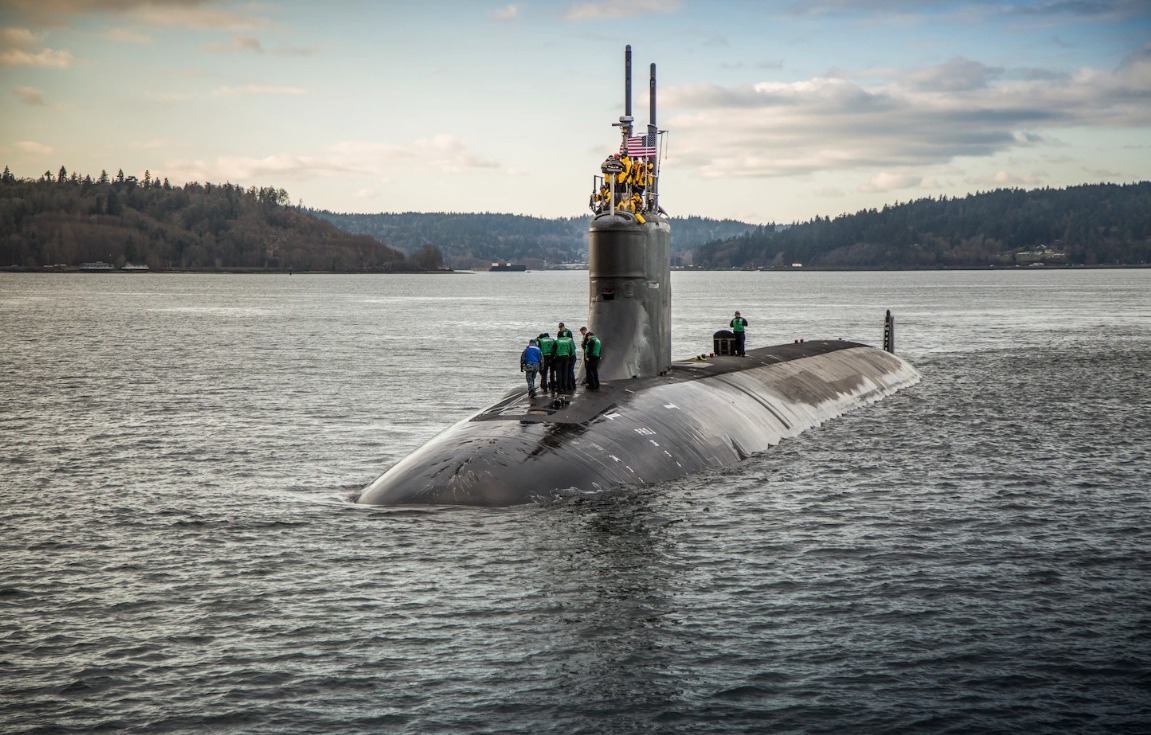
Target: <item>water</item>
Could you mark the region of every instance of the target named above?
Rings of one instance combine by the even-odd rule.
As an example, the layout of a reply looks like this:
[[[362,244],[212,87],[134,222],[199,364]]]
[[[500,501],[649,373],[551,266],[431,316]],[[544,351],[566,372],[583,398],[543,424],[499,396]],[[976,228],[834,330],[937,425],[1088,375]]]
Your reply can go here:
[[[1029,271],[922,273],[674,273],[675,356],[700,353],[737,308],[750,320],[749,346],[825,336],[879,343],[884,309],[896,313],[899,351],[923,373],[922,384],[793,439],[737,468],[584,502],[502,509],[393,509],[356,507],[347,500],[391,464],[444,427],[518,384],[518,352],[527,336],[585,315],[586,273],[479,274],[458,276],[0,275],[0,733],[756,733],[1151,732],[1151,546],[1148,456],[1151,445],[1151,271]]]

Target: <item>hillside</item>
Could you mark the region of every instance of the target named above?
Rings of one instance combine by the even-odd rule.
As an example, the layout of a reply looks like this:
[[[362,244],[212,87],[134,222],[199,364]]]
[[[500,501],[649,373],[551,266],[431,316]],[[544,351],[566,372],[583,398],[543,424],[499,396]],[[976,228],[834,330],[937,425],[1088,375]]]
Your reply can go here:
[[[1145,265],[1151,262],[1151,181],[1125,185],[1104,184],[1034,190],[1004,189],[957,198],[924,199],[829,219],[822,218],[785,228],[767,224],[739,237],[728,238],[705,244],[695,252],[695,262],[701,268],[777,268],[800,264],[806,268],[839,268],[906,269],[1044,264],[1061,265]]]
[[[282,189],[192,183],[176,187],[145,172],[143,180],[120,173],[112,179],[105,172],[95,179],[61,170],[54,176],[47,172],[39,179],[17,179],[6,167],[0,179],[0,266],[29,269],[104,261],[120,266],[127,262],[147,264],[152,270],[229,270],[387,272],[421,269],[402,254],[367,236],[350,234],[287,205],[288,193]]]
[[[291,207],[285,190],[194,182],[177,187],[153,176],[83,176],[61,169],[34,179],[18,179],[5,168],[0,180],[0,268],[75,267],[85,262],[144,263],[154,270],[207,270],[392,272],[485,267],[493,261],[514,261],[535,268],[586,261],[588,217],[549,219],[508,214],[416,213],[343,214]],[[955,198],[930,198],[782,227],[696,217],[671,218],[673,264],[715,269],[783,267],[901,269],[1047,264],[1060,265],[1145,265],[1151,263],[1151,182],[1123,185],[1104,184],[1029,191],[1006,189]]]
[[[537,268],[564,263],[587,262],[589,216],[551,219],[508,214],[414,213],[341,214],[323,210],[308,210],[314,215],[350,232],[372,236],[410,254],[422,247],[433,246],[441,251],[447,263],[456,268],[485,267],[495,261],[513,261]],[[671,217],[673,262],[690,261],[691,250],[706,242],[745,234],[755,226],[732,220],[717,220],[699,217]]]

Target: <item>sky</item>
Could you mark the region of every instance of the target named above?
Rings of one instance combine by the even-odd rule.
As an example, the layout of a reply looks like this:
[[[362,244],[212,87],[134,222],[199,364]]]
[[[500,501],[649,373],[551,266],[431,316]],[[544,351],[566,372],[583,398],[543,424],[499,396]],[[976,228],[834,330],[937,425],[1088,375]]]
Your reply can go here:
[[[656,63],[662,206],[672,215],[729,218],[757,224],[798,222],[930,197],[954,197],[1001,188],[1056,188],[1089,183],[1128,183],[1151,179],[1151,0],[654,0],[486,2],[482,0],[327,0],[234,2],[230,0],[0,0],[0,163],[24,179],[59,171],[132,175],[286,189],[293,203],[340,212],[501,212],[553,218],[587,214],[594,174],[620,141],[618,118],[624,114],[624,48],[633,48],[633,115],[641,126],[648,122],[648,68]]]

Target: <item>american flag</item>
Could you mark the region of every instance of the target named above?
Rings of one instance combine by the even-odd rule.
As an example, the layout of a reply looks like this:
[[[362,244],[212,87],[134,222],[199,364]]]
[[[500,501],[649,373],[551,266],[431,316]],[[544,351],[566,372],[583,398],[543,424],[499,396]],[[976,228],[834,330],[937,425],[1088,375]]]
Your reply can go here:
[[[626,151],[621,149],[621,153],[626,152],[629,157],[655,157],[656,153],[656,134],[649,134],[638,136],[630,136],[627,141]]]

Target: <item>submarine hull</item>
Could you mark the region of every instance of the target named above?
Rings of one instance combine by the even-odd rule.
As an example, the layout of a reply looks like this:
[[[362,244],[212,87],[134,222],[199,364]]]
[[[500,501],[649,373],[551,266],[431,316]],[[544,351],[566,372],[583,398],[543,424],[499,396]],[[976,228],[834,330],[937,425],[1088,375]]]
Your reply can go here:
[[[566,406],[546,397],[530,399],[524,389],[510,392],[501,401],[452,426],[386,472],[363,491],[357,502],[378,505],[415,504],[509,506],[668,481],[705,469],[729,467],[823,421],[872,402],[920,380],[915,368],[895,355],[870,346],[837,340],[782,345],[749,351],[746,358],[728,357],[671,364],[663,375],[605,382],[601,391],[579,393]]]

